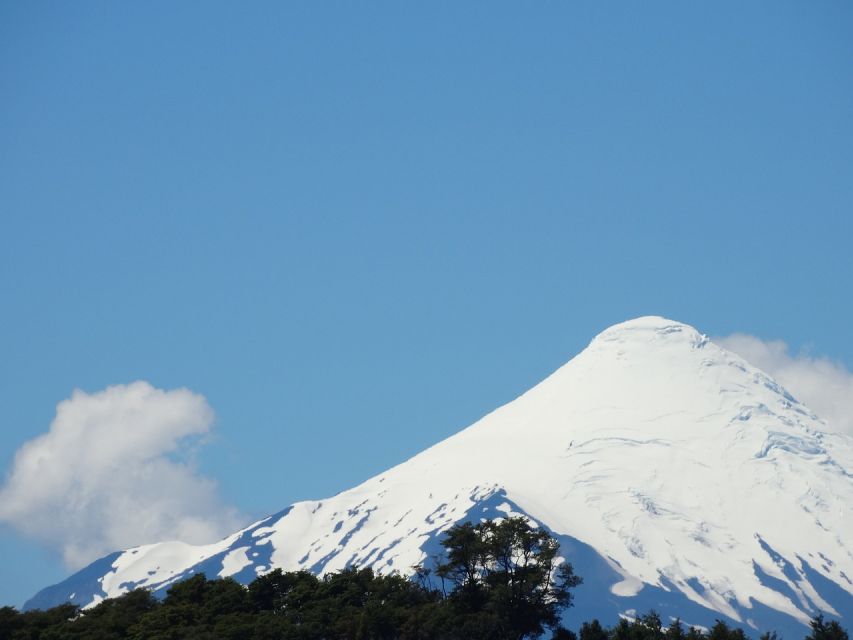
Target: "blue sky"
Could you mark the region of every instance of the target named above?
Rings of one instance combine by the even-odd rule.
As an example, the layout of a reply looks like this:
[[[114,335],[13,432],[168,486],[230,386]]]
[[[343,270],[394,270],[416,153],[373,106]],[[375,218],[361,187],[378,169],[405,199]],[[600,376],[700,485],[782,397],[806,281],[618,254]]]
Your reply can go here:
[[[792,352],[828,356],[843,372],[853,367],[851,283],[853,279],[853,5],[845,2],[661,3],[276,3],[5,3],[0,4],[0,345],[0,468],[9,474],[16,450],[49,429],[58,405],[78,387],[89,394],[142,379],[159,389],[187,388],[205,398],[216,417],[191,449],[164,450],[166,458],[190,459],[198,476],[216,480],[221,504],[250,520],[302,499],[334,494],[446,437],[536,383],[611,324],[644,314],[668,315],[719,337],[738,332],[785,341]],[[0,604],[19,605],[36,590],[69,574],[57,548],[0,523]]]

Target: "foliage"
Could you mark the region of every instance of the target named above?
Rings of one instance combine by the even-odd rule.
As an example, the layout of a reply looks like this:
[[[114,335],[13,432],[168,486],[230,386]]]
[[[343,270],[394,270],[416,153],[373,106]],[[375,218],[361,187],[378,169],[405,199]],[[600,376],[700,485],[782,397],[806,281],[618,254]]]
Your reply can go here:
[[[84,611],[68,603],[45,611],[19,612],[9,607],[0,608],[0,640],[404,640],[515,640],[538,637],[550,627],[552,640],[746,640],[743,631],[718,621],[706,634],[675,620],[666,626],[654,610],[633,620],[621,619],[607,629],[596,619],[582,624],[577,634],[558,625],[561,611],[572,604],[571,590],[581,583],[569,564],[558,562],[558,545],[550,536],[517,517],[494,522],[451,527],[444,539],[445,555],[432,570],[417,568],[415,581],[396,575],[377,575],[370,569],[351,568],[319,578],[307,572],[274,571],[259,577],[246,587],[229,578],[210,580],[200,573],[172,586],[161,602],[145,590],[135,590]],[[839,624],[819,616],[812,621],[808,640],[850,640]],[[775,633],[765,633],[760,640],[776,640]]]
[[[303,572],[272,571],[245,588],[230,580],[207,580],[202,574],[174,586],[162,603],[153,598],[142,589],[105,601],[83,613],[68,604],[45,611],[19,612],[10,607],[0,608],[0,640],[181,640],[185,639],[216,640],[471,640],[481,638],[511,638],[500,620],[484,612],[463,611],[438,591],[427,591],[417,583],[398,576],[377,576],[369,569],[349,569],[322,579]],[[577,634],[557,625],[554,629],[551,640],[745,640],[744,632],[719,620],[707,634],[674,621],[664,628],[655,612],[631,620],[621,619],[612,627],[605,629],[597,619],[582,624]],[[805,640],[849,640],[846,631],[835,621],[827,621],[820,616],[812,621],[812,632]],[[765,633],[761,640],[773,640],[775,633]]]
[[[483,623],[491,627],[497,636],[509,638],[539,637],[546,627],[557,629],[561,611],[572,604],[571,590],[582,583],[569,562],[558,562],[559,543],[541,528],[533,528],[525,518],[511,517],[497,522],[489,520],[476,525],[467,523],[454,526],[447,532],[443,544],[447,560],[436,567],[436,575],[444,581],[451,581],[452,587],[449,598],[457,611],[479,614]]]
[[[811,630],[811,634],[805,640],[848,640],[848,634],[840,625],[837,621],[825,621],[823,614],[819,614],[810,622]]]

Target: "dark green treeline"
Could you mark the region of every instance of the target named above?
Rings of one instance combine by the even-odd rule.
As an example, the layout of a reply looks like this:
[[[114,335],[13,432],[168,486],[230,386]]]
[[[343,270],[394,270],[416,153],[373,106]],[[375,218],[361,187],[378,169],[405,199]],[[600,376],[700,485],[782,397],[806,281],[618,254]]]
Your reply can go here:
[[[103,602],[85,612],[70,604],[43,611],[20,612],[10,607],[0,609],[0,640],[185,640],[519,640],[542,637],[560,640],[576,640],[576,634],[560,626],[560,614],[572,604],[572,590],[582,582],[568,563],[557,563],[558,543],[545,532],[530,527],[523,518],[510,518],[497,522],[458,525],[450,529],[444,538],[445,558],[437,559],[432,570],[417,568],[415,581],[398,575],[377,575],[370,569],[349,569],[320,578],[307,572],[283,572],[279,569],[260,577],[246,587],[229,578],[210,580],[200,574],[173,585],[162,602],[143,588]],[[595,620],[582,624],[578,640],[747,640],[742,631],[719,622],[705,634],[675,621],[666,628],[653,611],[633,621],[621,620],[608,629]],[[814,618],[808,640],[849,640],[847,634],[837,623]],[[766,633],[761,640],[776,640],[775,634]]]

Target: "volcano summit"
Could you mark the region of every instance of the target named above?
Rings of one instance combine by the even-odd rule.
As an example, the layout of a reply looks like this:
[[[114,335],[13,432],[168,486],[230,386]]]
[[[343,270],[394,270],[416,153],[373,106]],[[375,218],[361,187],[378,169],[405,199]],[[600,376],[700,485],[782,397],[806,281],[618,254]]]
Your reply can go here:
[[[297,503],[214,544],[198,546],[166,541],[110,554],[63,582],[37,593],[25,606],[43,608],[69,601],[85,606],[140,586],[162,593],[173,583],[196,572],[248,581],[275,568],[325,573],[353,565],[406,573],[438,552],[441,533],[456,522],[514,514],[525,515],[560,539],[562,552],[584,579],[565,621],[568,627],[596,616],[609,625],[617,615],[656,609],[665,621],[679,615],[686,623],[710,626],[716,618],[754,630],[777,630],[790,639],[803,636],[810,617],[820,612],[853,624],[853,439],[827,431],[823,421],[766,374],[686,325],[659,317],[644,317],[614,326],[599,334],[585,350],[529,391],[464,430],[391,469],[329,499]]]

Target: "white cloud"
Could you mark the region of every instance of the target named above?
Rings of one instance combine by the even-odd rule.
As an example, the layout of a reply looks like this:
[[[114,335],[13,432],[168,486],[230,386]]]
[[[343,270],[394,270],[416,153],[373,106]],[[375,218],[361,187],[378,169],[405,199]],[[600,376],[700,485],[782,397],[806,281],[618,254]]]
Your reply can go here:
[[[60,402],[48,432],[24,444],[17,452],[6,482],[0,490],[0,522],[9,524],[21,533],[59,550],[67,566],[75,569],[107,553],[137,545],[175,538],[192,543],[212,542],[237,528],[238,516],[234,509],[221,504],[214,481],[198,474],[190,459],[191,445],[209,432],[215,415],[203,396],[184,389],[160,390],[141,380],[127,385],[116,385],[92,394],[75,389],[70,398]]]
[[[780,340],[765,341],[754,336],[743,334],[735,334],[722,338],[715,338],[715,342],[739,355],[772,376],[786,388],[799,400],[808,406],[828,423],[829,430],[853,435],[853,373],[842,364],[825,357],[812,357],[807,354],[791,355],[787,344]]]

